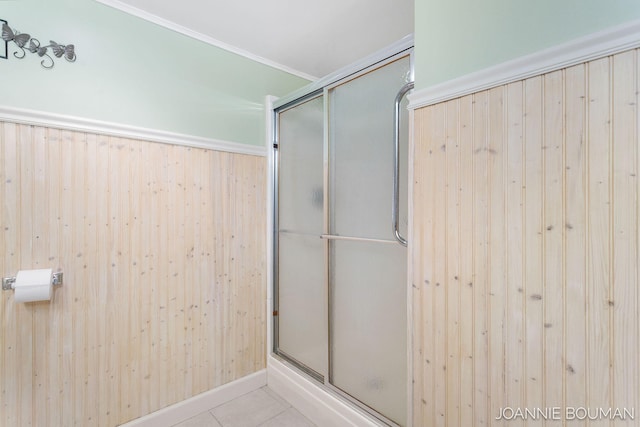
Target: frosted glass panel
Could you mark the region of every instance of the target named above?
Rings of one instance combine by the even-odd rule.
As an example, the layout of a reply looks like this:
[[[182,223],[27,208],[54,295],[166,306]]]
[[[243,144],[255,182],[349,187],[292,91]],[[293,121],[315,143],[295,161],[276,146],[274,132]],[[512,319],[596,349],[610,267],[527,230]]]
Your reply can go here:
[[[332,241],[330,246],[331,280],[331,383],[399,424],[404,424],[406,416],[406,303],[406,249],[398,244],[388,244],[347,241]]]
[[[409,57],[405,57],[335,88],[330,91],[330,115],[329,119],[330,149],[331,233],[336,235],[385,239],[393,239],[391,220],[393,185],[393,131],[394,101],[399,90],[408,80],[410,65]],[[406,160],[401,171],[402,194],[406,205],[406,187],[407,173]],[[403,132],[401,156],[406,158],[407,134]],[[406,231],[406,209],[403,209],[400,221]]]
[[[279,349],[308,367],[319,373],[325,372],[327,361],[327,304],[324,268],[324,243],[319,237],[280,232],[279,240]]]
[[[320,96],[279,113],[279,195],[278,220],[279,224],[278,241],[278,346],[280,351],[311,369],[321,374],[326,373],[328,340],[327,327],[327,308],[324,243],[320,238],[323,228],[323,126],[324,115],[323,100]]]
[[[279,178],[279,229],[319,235],[322,233],[323,219],[323,119],[323,98],[319,97],[296,106],[279,114],[279,155],[280,159]]]

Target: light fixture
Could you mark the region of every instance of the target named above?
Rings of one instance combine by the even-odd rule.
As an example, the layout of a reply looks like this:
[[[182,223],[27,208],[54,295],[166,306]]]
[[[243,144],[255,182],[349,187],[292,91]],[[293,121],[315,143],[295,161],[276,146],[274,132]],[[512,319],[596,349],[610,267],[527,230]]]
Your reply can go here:
[[[42,46],[39,40],[30,36],[30,34],[18,32],[9,27],[7,21],[1,20],[2,24],[2,40],[4,40],[4,52],[0,51],[0,58],[7,59],[9,42],[13,42],[19,50],[12,52],[15,58],[22,59],[26,56],[26,52],[34,53],[43,58],[41,62],[42,67],[49,69],[53,68],[55,64],[53,59],[49,54],[49,48],[56,58],[63,58],[69,62],[75,62],[76,58],[75,49],[73,44],[63,45],[51,40],[48,46]]]

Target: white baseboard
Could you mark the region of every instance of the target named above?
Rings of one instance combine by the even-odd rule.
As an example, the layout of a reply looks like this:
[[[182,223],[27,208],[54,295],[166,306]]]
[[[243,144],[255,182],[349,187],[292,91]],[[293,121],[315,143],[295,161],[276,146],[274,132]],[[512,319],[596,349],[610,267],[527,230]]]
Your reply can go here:
[[[265,386],[267,383],[267,370],[262,370],[221,386],[147,415],[129,422],[121,425],[123,427],[170,427],[199,414],[236,398]]]
[[[302,414],[318,426],[347,427],[379,427],[384,425],[367,416],[320,387],[284,363],[269,355],[267,362],[267,382],[269,387],[295,407]]]

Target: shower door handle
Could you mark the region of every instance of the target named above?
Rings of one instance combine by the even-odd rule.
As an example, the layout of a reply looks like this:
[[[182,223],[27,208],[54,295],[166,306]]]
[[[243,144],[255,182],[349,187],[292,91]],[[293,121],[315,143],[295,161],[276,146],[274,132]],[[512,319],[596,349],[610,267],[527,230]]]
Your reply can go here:
[[[399,227],[399,177],[400,161],[399,157],[400,145],[400,107],[402,100],[408,92],[414,88],[414,82],[409,82],[402,87],[395,98],[394,121],[394,157],[393,180],[393,194],[392,217],[392,225],[394,236],[398,242],[404,246],[407,246],[407,240],[400,234]]]

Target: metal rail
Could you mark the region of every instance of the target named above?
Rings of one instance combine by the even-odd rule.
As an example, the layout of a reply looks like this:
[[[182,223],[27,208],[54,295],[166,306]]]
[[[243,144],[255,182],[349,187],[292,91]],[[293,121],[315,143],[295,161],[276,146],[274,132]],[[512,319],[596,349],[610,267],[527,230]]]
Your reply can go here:
[[[406,247],[407,245],[407,240],[400,234],[399,227],[399,177],[400,161],[399,157],[400,145],[400,107],[402,100],[407,93],[414,88],[414,82],[409,82],[402,87],[395,98],[394,121],[394,158],[393,181],[393,195],[392,218],[392,227],[395,238],[401,244]]]

